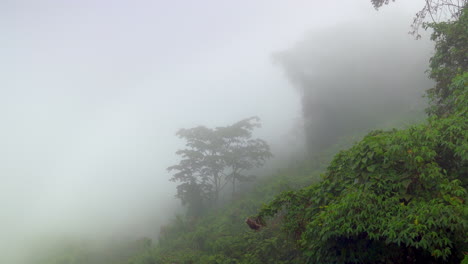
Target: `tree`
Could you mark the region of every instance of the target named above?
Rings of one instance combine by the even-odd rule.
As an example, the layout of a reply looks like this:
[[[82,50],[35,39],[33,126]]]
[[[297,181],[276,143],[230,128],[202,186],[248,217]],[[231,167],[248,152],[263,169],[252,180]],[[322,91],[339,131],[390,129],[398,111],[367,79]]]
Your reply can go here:
[[[431,27],[433,31],[431,38],[435,43],[436,52],[430,60],[430,66],[429,75],[436,83],[435,87],[426,91],[432,107],[428,109],[428,113],[440,116],[452,113],[454,105],[453,91],[451,88],[452,81],[456,76],[468,71],[468,13],[466,7],[461,13],[458,20],[449,22],[433,23],[428,24],[427,27]]]
[[[251,175],[246,175],[245,173],[253,168],[262,166],[266,160],[272,157],[268,144],[264,140],[258,139],[251,139],[253,129],[260,126],[259,120],[258,116],[242,120],[230,126],[217,128],[217,132],[224,141],[224,150],[223,157],[225,168],[228,174],[225,174],[226,183],[230,182],[232,186],[232,194],[234,195],[236,191],[236,182],[251,181],[254,177]]]
[[[177,136],[186,140],[186,148],[175,152],[182,158],[179,164],[169,167],[168,171],[175,172],[172,176],[171,181],[182,183],[177,186],[177,196],[182,202],[190,208],[199,207],[203,207],[210,203],[216,204],[218,202],[221,190],[228,184],[232,185],[234,195],[237,182],[252,180],[253,177],[245,174],[251,169],[262,166],[266,160],[272,157],[268,144],[262,139],[252,139],[252,132],[254,128],[260,127],[259,117],[252,117],[237,122],[233,125],[211,129],[204,126],[200,126],[188,129],[181,129],[177,132]]]
[[[183,158],[179,163],[180,164],[169,167],[168,171],[175,171],[170,181],[181,182],[177,187],[177,196],[182,202],[185,205],[193,206],[194,202],[200,205],[207,201],[213,200],[217,200],[222,184],[222,175],[224,167],[222,158],[223,148],[223,144],[222,139],[217,134],[215,130],[207,128],[203,126],[199,126],[191,129],[181,129],[175,134],[187,141],[185,149],[179,150],[175,153]]]

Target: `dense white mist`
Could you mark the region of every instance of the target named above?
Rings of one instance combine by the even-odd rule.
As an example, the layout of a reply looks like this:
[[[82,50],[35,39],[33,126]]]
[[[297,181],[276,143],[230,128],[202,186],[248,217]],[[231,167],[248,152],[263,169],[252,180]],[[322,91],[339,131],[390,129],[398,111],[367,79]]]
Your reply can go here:
[[[390,23],[397,18],[409,22],[420,4],[399,3],[377,13],[367,1],[237,1],[19,1],[0,1],[0,121],[0,253],[0,263],[13,256],[23,255],[28,242],[56,234],[90,237],[122,237],[156,236],[160,225],[178,211],[178,201],[174,200],[175,185],[168,181],[167,167],[177,162],[174,152],[184,144],[174,134],[179,128],[199,125],[223,126],[256,114],[262,119],[263,127],[257,134],[271,143],[274,151],[289,145],[301,145],[294,128],[301,119],[300,99],[279,68],[272,63],[271,54],[290,47],[308,31],[320,30],[358,19],[370,24],[379,16],[386,17]]]
[[[291,48],[275,54],[275,59],[284,69],[289,79],[301,94],[303,114],[309,153],[317,152],[326,147],[336,143],[341,138],[378,128],[399,126],[403,123],[418,121],[423,117],[425,105],[424,91],[435,85],[428,78],[426,72],[429,66],[429,58],[434,46],[427,37],[418,41],[404,30],[407,26],[407,22],[400,18],[388,24],[388,17],[384,16],[372,19],[362,19],[335,26],[324,30],[312,30],[300,41]]]

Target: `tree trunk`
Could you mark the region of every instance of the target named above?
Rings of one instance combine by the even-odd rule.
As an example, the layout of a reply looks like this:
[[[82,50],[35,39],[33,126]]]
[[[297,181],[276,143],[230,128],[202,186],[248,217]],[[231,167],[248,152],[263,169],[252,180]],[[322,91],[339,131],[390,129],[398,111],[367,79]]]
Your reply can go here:
[[[235,177],[233,177],[232,184],[232,198],[236,197],[235,196],[236,190],[236,184],[235,179],[236,181]]]
[[[219,193],[220,185],[219,176],[217,172],[214,174],[215,182],[214,199],[214,203],[216,207],[218,205]]]

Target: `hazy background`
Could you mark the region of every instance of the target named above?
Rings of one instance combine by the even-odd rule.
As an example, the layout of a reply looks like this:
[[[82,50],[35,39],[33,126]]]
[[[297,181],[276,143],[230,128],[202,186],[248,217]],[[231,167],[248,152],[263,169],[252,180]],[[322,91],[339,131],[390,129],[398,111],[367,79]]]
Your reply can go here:
[[[401,127],[409,123],[421,120],[425,116],[426,98],[420,96],[434,84],[427,78],[428,59],[433,49],[433,44],[426,39],[417,42],[403,30],[408,25],[408,21],[397,17],[392,23],[388,23],[388,17],[384,16],[376,19],[358,19],[324,29],[311,30],[298,42],[288,49],[275,53],[274,59],[285,71],[288,78],[300,94],[303,118],[308,153],[312,156],[338,142],[342,138],[365,133],[371,129]]]
[[[353,35],[349,27],[339,27],[352,21],[357,25],[371,23],[380,24],[383,32],[391,21],[400,21],[394,28],[402,33],[397,35],[410,45],[421,45],[406,34],[413,15],[422,5],[424,1],[400,1],[376,13],[369,1],[317,1],[313,0],[281,1],[51,1],[0,0],[0,251],[3,258],[22,253],[30,239],[58,234],[101,237],[125,237],[156,236],[160,225],[174,214],[180,204],[174,199],[175,189],[165,168],[178,162],[174,152],[184,144],[174,134],[179,128],[199,125],[223,126],[253,115],[262,117],[263,128],[256,134],[271,143],[276,156],[287,155],[276,150],[302,145],[300,134],[302,116],[300,95],[281,68],[273,63],[272,54],[293,47],[300,40],[316,31],[339,35]]]

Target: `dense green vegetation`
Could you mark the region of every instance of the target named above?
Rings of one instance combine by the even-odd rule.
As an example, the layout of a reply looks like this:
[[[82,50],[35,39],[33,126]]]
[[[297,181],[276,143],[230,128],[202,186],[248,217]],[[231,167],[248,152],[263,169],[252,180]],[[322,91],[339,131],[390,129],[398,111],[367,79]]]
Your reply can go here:
[[[288,232],[298,237],[297,245],[308,258],[308,263],[459,263],[466,255],[468,247],[468,209],[466,205],[468,181],[468,83],[466,39],[468,26],[468,13],[464,12],[456,22],[429,24],[434,30],[432,38],[436,43],[436,52],[431,61],[431,76],[436,82],[436,87],[427,91],[432,105],[428,111],[431,115],[427,122],[405,130],[375,131],[366,136],[363,140],[350,149],[339,153],[330,164],[321,182],[297,191],[286,192],[278,196],[261,210],[256,219],[263,224],[265,217],[279,215],[284,218],[283,225]]]
[[[275,176],[260,179],[254,188],[242,193],[242,198],[231,202],[221,208],[199,218],[178,216],[168,225],[162,228],[158,245],[145,253],[135,257],[130,263],[135,264],[166,263],[303,263],[302,253],[294,246],[294,238],[282,232],[280,221],[272,221],[268,227],[259,232],[252,232],[244,222],[245,218],[255,213],[262,204],[270,200],[281,191],[293,190],[317,180],[318,173],[304,166],[279,171]]]

